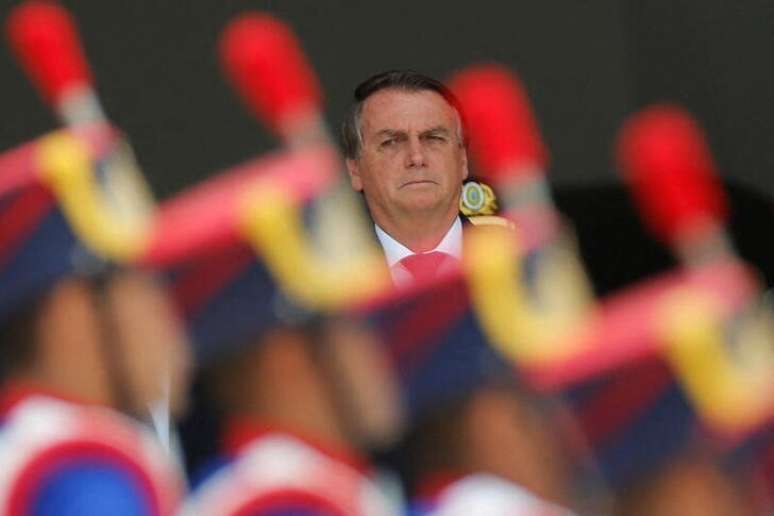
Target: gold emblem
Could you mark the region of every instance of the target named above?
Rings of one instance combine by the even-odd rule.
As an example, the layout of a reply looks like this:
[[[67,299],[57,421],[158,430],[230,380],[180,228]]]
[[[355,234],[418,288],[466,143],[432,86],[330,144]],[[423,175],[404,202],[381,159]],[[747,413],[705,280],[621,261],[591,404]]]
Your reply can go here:
[[[495,195],[493,191],[488,185],[474,181],[469,181],[463,185],[462,192],[460,198],[460,212],[467,217],[486,215],[492,215],[496,213],[498,207]]]

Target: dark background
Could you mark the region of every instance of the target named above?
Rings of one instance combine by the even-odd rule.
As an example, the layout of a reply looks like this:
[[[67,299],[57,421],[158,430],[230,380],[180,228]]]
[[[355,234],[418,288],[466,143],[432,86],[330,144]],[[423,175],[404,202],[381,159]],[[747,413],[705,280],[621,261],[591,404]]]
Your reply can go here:
[[[774,253],[770,231],[774,190],[774,71],[770,57],[774,44],[774,4],[769,0],[550,0],[527,2],[477,1],[473,2],[425,1],[357,2],[353,0],[302,1],[150,0],[64,0],[77,19],[104,106],[110,117],[128,133],[155,192],[162,198],[219,170],[277,146],[276,140],[243,107],[221,75],[215,49],[218,34],[232,16],[247,9],[267,9],[289,22],[298,34],[325,88],[328,121],[338,127],[356,84],[373,73],[392,68],[411,68],[443,78],[466,64],[495,60],[509,65],[523,77],[552,155],[550,175],[560,207],[572,218],[578,230],[582,249],[601,292],[669,264],[668,255],[654,242],[648,241],[617,179],[610,159],[615,133],[626,115],[657,99],[684,103],[706,128],[722,174],[734,189],[732,227],[744,256],[771,271]],[[7,148],[54,128],[57,122],[32,90],[4,46],[0,52],[0,148]],[[0,0],[0,13],[4,16],[16,2]]]
[[[128,132],[154,189],[163,197],[189,183],[277,145],[265,129],[248,114],[222,78],[214,49],[219,32],[232,15],[247,9],[268,9],[289,22],[297,31],[326,91],[328,120],[337,126],[348,104],[353,86],[368,75],[388,68],[407,67],[442,77],[467,64],[492,59],[512,66],[525,80],[552,154],[551,180],[557,185],[616,182],[609,157],[614,134],[624,116],[645,103],[662,98],[684,102],[706,127],[724,176],[774,196],[774,176],[768,172],[774,157],[774,73],[769,57],[774,45],[774,4],[767,0],[552,0],[525,2],[478,1],[474,2],[423,1],[357,2],[353,0],[302,1],[150,0],[71,0],[62,2],[75,13],[103,102],[111,118]],[[4,46],[0,56],[0,148],[8,148],[54,127],[56,121],[35,95]],[[0,1],[2,16],[17,2]]]

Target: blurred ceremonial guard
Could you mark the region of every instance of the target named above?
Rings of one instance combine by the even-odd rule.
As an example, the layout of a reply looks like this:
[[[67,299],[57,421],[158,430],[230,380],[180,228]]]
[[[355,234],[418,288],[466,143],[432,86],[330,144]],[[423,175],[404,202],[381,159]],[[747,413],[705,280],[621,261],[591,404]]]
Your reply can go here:
[[[2,425],[0,429],[1,495],[3,515],[87,515],[91,514],[166,515],[177,513],[185,487],[170,435],[170,419],[185,407],[189,348],[174,308],[153,271],[142,266],[143,254],[152,239],[153,204],[144,181],[127,155],[125,140],[107,123],[91,88],[91,76],[70,15],[57,3],[30,1],[19,5],[9,16],[7,27],[10,42],[27,74],[71,130],[55,132],[0,156],[0,215],[4,223],[0,232],[0,312],[2,331]],[[153,435],[142,421],[153,422],[157,435]]]
[[[636,203],[652,234],[669,246],[686,274],[700,277],[708,272],[729,282],[719,298],[732,307],[724,313],[711,298],[686,297],[679,303],[672,303],[675,312],[661,318],[663,337],[671,347],[665,354],[680,389],[668,388],[681,393],[702,421],[700,426],[682,416],[673,400],[671,409],[652,412],[650,425],[670,412],[670,437],[659,441],[658,448],[669,450],[666,458],[657,453],[649,460],[630,459],[635,468],[640,467],[636,480],[621,479],[618,514],[736,514],[743,515],[764,513],[766,503],[752,498],[755,480],[737,458],[743,448],[754,447],[762,427],[764,436],[774,414],[774,378],[774,329],[770,307],[761,302],[758,280],[738,257],[726,225],[729,207],[701,128],[688,112],[675,105],[654,105],[634,114],[625,123],[617,141],[617,164],[632,189]],[[736,277],[722,268],[732,270],[736,266],[743,273]],[[662,389],[655,385],[654,392],[662,396]],[[642,438],[640,445],[654,446]]]
[[[316,110],[315,80],[306,66],[292,32],[279,21],[260,13],[247,13],[235,19],[224,31],[220,48],[226,69],[253,109],[266,117],[293,152],[252,162],[180,196],[164,207],[162,218],[191,221],[187,231],[166,243],[170,248],[157,256],[167,267],[192,335],[205,393],[221,417],[218,466],[198,483],[188,508],[192,514],[392,514],[398,511],[375,484],[372,469],[365,458],[369,448],[389,442],[400,429],[400,412],[386,360],[365,329],[332,317],[353,298],[390,286],[386,270],[373,252],[347,244],[356,216],[346,198],[336,197],[341,165],[309,109]],[[330,229],[336,233],[335,243],[324,237]]]
[[[400,380],[409,418],[408,433],[398,451],[398,462],[412,495],[411,514],[502,514],[571,513],[543,500],[570,503],[569,465],[562,439],[561,411],[522,387],[514,369],[489,343],[476,319],[464,281],[459,274],[452,274],[433,282],[396,292],[367,305],[362,313],[382,337],[383,344],[388,348]]]
[[[0,315],[2,319],[2,424],[0,428],[1,500],[3,514],[24,515],[110,514],[173,515],[182,495],[183,481],[175,459],[137,419],[148,419],[151,409],[163,402],[173,411],[179,411],[184,401],[187,346],[184,333],[161,285],[149,273],[135,267],[146,234],[129,230],[143,228],[140,218],[120,214],[98,185],[98,178],[109,184],[108,172],[98,164],[114,150],[117,140],[114,130],[104,125],[51,134],[3,155],[0,161],[0,208],[2,212],[0,291]]]
[[[391,380],[383,358],[365,330],[320,318],[287,296],[282,281],[265,262],[266,255],[278,254],[293,261],[291,241],[280,236],[277,241],[263,242],[256,235],[268,229],[296,232],[303,207],[333,176],[336,161],[329,150],[319,149],[293,154],[268,157],[239,168],[178,196],[162,207],[161,224],[179,228],[178,221],[190,221],[185,230],[161,244],[153,258],[166,265],[191,332],[206,391],[222,416],[220,457],[208,466],[189,503],[190,514],[328,514],[365,515],[393,514],[389,504],[371,478],[372,471],[364,456],[369,446],[390,438],[399,428],[395,395],[389,395]],[[283,199],[289,203],[290,211],[282,209]]]

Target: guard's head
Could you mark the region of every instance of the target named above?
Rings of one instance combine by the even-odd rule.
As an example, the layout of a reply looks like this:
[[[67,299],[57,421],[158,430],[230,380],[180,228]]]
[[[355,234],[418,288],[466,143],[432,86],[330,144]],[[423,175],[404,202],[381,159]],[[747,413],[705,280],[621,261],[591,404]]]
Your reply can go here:
[[[183,332],[161,286],[150,270],[140,271],[138,260],[147,237],[146,213],[133,188],[126,189],[129,170],[111,167],[121,143],[115,130],[104,125],[54,133],[0,156],[0,216],[9,221],[0,238],[0,324],[2,330],[3,378],[33,383],[85,401],[105,403],[135,415],[146,415],[150,405],[165,397],[176,410],[183,405],[187,348]],[[138,176],[128,184],[137,184]]]
[[[195,355],[208,391],[214,395],[216,404],[231,415],[256,419],[285,428],[294,428],[318,438],[352,444],[368,444],[381,438],[385,425],[391,425],[379,411],[371,417],[360,409],[374,410],[382,402],[377,396],[389,387],[376,345],[365,330],[329,319],[340,310],[339,303],[349,303],[347,296],[331,297],[331,289],[336,287],[338,294],[356,286],[359,292],[367,289],[346,281],[318,283],[333,273],[311,248],[303,215],[334,178],[336,163],[330,150],[309,148],[254,160],[211,179],[165,202],[159,210],[159,230],[149,256],[166,269],[177,301],[190,332]]]
[[[163,286],[152,273],[122,268],[88,276],[70,275],[58,279],[43,293],[9,315],[0,328],[0,356],[2,360],[2,379],[40,386],[84,402],[110,406],[139,417],[145,417],[153,404],[166,400],[173,414],[179,414],[185,406],[186,381],[188,366],[188,351],[184,333]]]

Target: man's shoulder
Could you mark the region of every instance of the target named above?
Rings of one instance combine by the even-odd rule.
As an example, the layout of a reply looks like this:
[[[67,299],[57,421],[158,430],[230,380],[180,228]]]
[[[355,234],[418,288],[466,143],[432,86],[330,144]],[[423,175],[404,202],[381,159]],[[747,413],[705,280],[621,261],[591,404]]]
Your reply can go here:
[[[510,220],[508,218],[496,215],[477,215],[479,216],[462,217],[463,222],[471,226],[497,226],[506,228],[511,230],[515,229],[515,224]]]
[[[468,181],[463,186],[459,202],[460,216],[464,224],[470,226],[495,226],[504,227],[510,229],[516,229],[512,221],[504,217],[496,215],[498,209],[498,205],[495,193],[491,187],[479,181]]]

